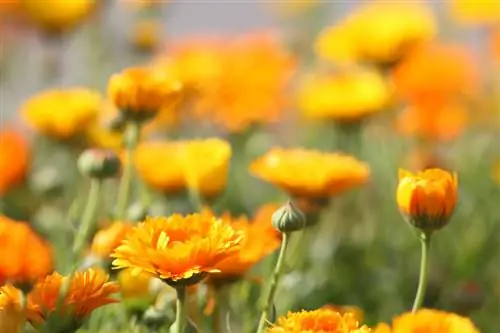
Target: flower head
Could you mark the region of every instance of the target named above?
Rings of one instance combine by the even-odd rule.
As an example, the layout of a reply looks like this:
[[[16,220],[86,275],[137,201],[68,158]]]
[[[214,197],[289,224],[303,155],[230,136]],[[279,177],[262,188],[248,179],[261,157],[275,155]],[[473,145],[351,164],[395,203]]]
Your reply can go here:
[[[496,24],[500,19],[500,3],[496,1],[480,1],[458,0],[452,0],[448,2],[449,11],[455,19],[457,21],[464,24]]]
[[[189,187],[195,190],[205,197],[212,197],[218,195],[225,187],[227,181],[231,148],[228,142],[216,138],[171,142],[155,142],[140,144],[135,153],[135,164],[140,177],[148,184],[167,193],[173,193]]]
[[[37,131],[45,135],[61,139],[67,139],[78,134],[82,134],[95,119],[102,108],[103,102],[102,98],[99,93],[86,89],[75,88],[73,89],[49,90],[35,95],[25,102],[21,109],[25,122]],[[44,2],[44,6],[48,5]]]
[[[0,216],[0,242],[2,250],[0,252],[0,284],[8,282],[24,285],[33,283],[36,280],[50,273],[53,267],[52,247],[31,229],[26,223],[12,220],[4,216]]]
[[[4,129],[0,131],[0,197],[11,188],[17,185],[24,180],[29,163],[30,155],[27,139],[14,129]]]
[[[479,331],[469,319],[452,313],[437,310],[425,309],[421,309],[414,313],[408,312],[397,317],[393,320],[392,329],[389,325],[381,324],[374,329],[373,333],[479,333]]]
[[[8,285],[0,288],[0,332],[11,333],[18,333],[22,332],[22,325],[24,322],[24,317],[20,307],[19,298],[19,290],[10,285]]]
[[[135,67],[126,69],[120,73],[112,75],[108,83],[108,94],[110,99],[123,114],[134,119],[141,120],[147,119],[155,115],[160,109],[178,102],[182,86],[181,82],[164,72],[154,68],[144,67]]]
[[[96,7],[98,0],[81,0],[77,1],[57,0],[40,1],[38,0],[24,0],[22,3],[22,7],[28,16],[40,29],[49,34],[53,34],[57,35],[72,29],[83,21]]]
[[[38,281],[27,295],[27,306],[25,312],[26,318],[36,326],[48,323],[52,332],[67,332],[80,326],[85,318],[94,310],[99,307],[117,301],[109,297],[112,294],[118,292],[118,285],[114,282],[108,282],[108,277],[102,270],[88,269],[89,270],[76,272],[70,277],[62,276],[56,272]],[[0,310],[3,304],[13,304],[17,306],[20,304],[21,292],[9,284],[0,288]],[[62,306],[58,309],[58,303],[62,286],[68,283],[68,288],[62,302]],[[57,324],[57,330],[53,326]]]
[[[105,228],[97,232],[93,239],[90,252],[91,254],[101,258],[108,258],[111,254],[121,243],[131,231],[133,227],[129,223],[117,221]]]
[[[341,314],[332,309],[326,308],[322,308],[317,310],[312,311],[290,312],[285,316],[278,318],[276,325],[268,329],[265,333],[301,333],[305,332],[310,333],[369,333],[370,329],[365,326],[361,326],[351,313]]]
[[[148,218],[137,226],[111,256],[115,258],[113,262],[114,268],[131,268],[136,272],[146,272],[170,284],[198,282],[207,273],[217,271],[216,265],[236,252],[243,236],[222,220],[207,216],[198,214],[183,216],[176,214],[166,218]]]
[[[397,202],[402,213],[408,217],[410,222],[418,228],[425,230],[431,231],[439,229],[446,225],[450,218],[454,210],[458,198],[457,189],[457,175],[440,169],[430,169],[414,174],[405,170],[400,170],[399,175],[399,183],[397,191]]]
[[[252,174],[284,190],[294,197],[318,198],[326,198],[343,192],[366,183],[370,175],[370,169],[366,164],[357,160],[353,157],[337,153],[325,153],[313,150],[273,148],[263,156],[251,163],[250,170]]]
[[[299,91],[298,101],[300,109],[307,118],[330,119],[340,121],[354,121],[362,119],[374,113],[382,110],[388,103],[390,95],[388,87],[381,75],[375,72],[367,71],[356,71],[352,72],[340,73],[336,75],[310,78],[304,82]]]
[[[243,234],[243,239],[241,243],[241,247],[235,253],[216,264],[215,268],[221,273],[212,274],[211,280],[215,282],[227,279],[236,279],[241,277],[251,268],[265,257],[276,250],[280,244],[280,240],[263,225],[256,223],[243,216],[234,218],[228,212],[219,217],[236,230]],[[214,213],[209,210],[205,210],[202,214],[204,214],[208,217],[214,217]]]

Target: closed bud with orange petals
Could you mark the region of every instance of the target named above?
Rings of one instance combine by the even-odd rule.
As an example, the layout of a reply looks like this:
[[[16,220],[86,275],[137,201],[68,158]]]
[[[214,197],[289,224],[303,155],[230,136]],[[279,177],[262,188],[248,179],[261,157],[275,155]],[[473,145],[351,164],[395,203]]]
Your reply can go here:
[[[414,174],[405,170],[400,170],[399,175],[399,183],[397,191],[397,202],[402,213],[407,217],[409,222],[416,227],[424,231],[429,232],[440,229],[447,224],[455,208],[458,196],[458,192],[457,175],[440,169],[430,169]]]
[[[162,108],[176,104],[180,100],[182,87],[181,82],[163,72],[153,68],[143,67],[134,67],[126,69],[120,73],[112,75],[108,83],[108,94],[110,99],[115,105],[127,118],[137,121],[144,121],[154,116]]]
[[[266,333],[301,333],[305,332],[310,333],[369,333],[370,329],[368,327],[361,325],[351,313],[340,313],[330,308],[323,308],[312,311],[290,312],[285,316],[278,318],[277,323],[266,331]]]

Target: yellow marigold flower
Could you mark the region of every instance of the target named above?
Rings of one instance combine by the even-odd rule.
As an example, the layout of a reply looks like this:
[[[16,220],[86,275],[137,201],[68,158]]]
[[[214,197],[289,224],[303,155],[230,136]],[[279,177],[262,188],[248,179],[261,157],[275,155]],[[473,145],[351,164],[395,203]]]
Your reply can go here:
[[[117,221],[112,224],[106,228],[101,230],[97,232],[93,239],[90,251],[92,255],[103,258],[108,258],[110,254],[114,251],[116,247],[120,245],[121,243],[132,230],[132,225],[125,222],[121,222]]]
[[[50,323],[51,332],[71,332],[79,327],[90,313],[97,308],[107,304],[117,302],[109,296],[119,291],[117,282],[108,282],[108,276],[102,270],[88,269],[89,270],[76,272],[70,277],[62,276],[58,273],[54,273],[36,283],[33,288],[28,294],[27,299],[27,306],[25,310],[26,317],[36,328],[47,322]],[[11,285],[7,285],[0,288],[0,311],[3,304],[20,304],[21,292]],[[61,308],[57,309],[58,301],[60,294],[61,287],[66,283],[67,279],[70,279],[67,292],[63,299]],[[57,324],[57,328],[51,327]]]
[[[381,324],[377,326],[373,333],[479,333],[479,331],[474,325],[470,319],[460,316],[456,314],[437,310],[426,309],[422,309],[414,313],[408,312],[397,317],[393,320],[392,329],[389,325]]]
[[[430,169],[414,174],[408,171],[401,169],[399,172],[399,183],[397,191],[397,202],[402,213],[408,217],[410,222],[416,227],[428,231],[438,230],[447,224],[453,212],[456,205],[458,194],[458,186],[457,175],[440,169]]]
[[[408,2],[389,3],[382,1],[373,1],[358,8],[337,26],[325,30],[319,37],[317,41],[317,50],[319,55],[327,59],[335,60],[344,60],[354,56],[359,60],[365,60],[380,63],[392,63],[398,60],[413,46],[423,41],[431,40],[435,35],[437,28],[432,12],[428,7],[420,3]]]
[[[121,112],[128,117],[139,120],[147,119],[155,115],[161,109],[178,102],[182,86],[181,82],[164,72],[154,68],[144,67],[134,67],[126,69],[120,73],[113,75],[110,79],[108,85],[108,93],[110,99]]]
[[[119,272],[117,276],[117,280],[120,286],[120,290],[122,295],[124,299],[141,298],[148,298],[152,296],[151,289],[152,279],[151,275],[143,272],[139,273],[134,273],[132,269],[124,269]]]
[[[229,280],[234,280],[240,278],[251,268],[265,257],[276,250],[280,244],[280,240],[264,225],[258,223],[254,223],[244,216],[234,218],[228,212],[219,217],[236,230],[241,232],[244,236],[239,249],[232,255],[216,264],[215,267],[220,273],[214,274],[210,277],[211,281],[215,284]],[[205,210],[202,214],[214,218],[214,213],[209,210]]]
[[[496,24],[500,19],[500,3],[494,0],[488,1],[453,0],[447,1],[451,15],[459,22],[465,24]]]
[[[24,322],[24,316],[21,310],[18,294],[20,290],[8,285],[0,288],[0,332],[7,333],[22,333],[22,326]]]
[[[75,88],[71,89],[50,90],[35,95],[25,102],[21,109],[25,122],[37,131],[43,134],[60,139],[66,139],[74,136],[83,133],[96,118],[99,112],[102,108],[102,98],[99,93],[86,89]],[[48,6],[45,2],[43,6]]]
[[[301,333],[305,332],[312,333],[369,333],[370,329],[365,326],[361,326],[359,322],[349,313],[345,314],[341,314],[331,309],[325,308],[312,311],[290,312],[285,316],[278,318],[277,324],[268,329],[265,333]]]
[[[130,41],[133,46],[137,49],[143,51],[152,51],[156,49],[159,45],[161,41],[161,30],[162,26],[160,21],[152,19],[142,19],[136,22],[131,33]]]
[[[8,190],[22,182],[25,178],[30,160],[30,152],[27,140],[20,132],[12,128],[7,128],[3,129],[0,129],[0,196],[4,195]],[[15,160],[15,164],[11,162]]]
[[[312,77],[306,80],[299,89],[298,98],[299,107],[304,115],[308,118],[323,119],[331,119],[339,121],[354,121],[362,119],[376,112],[380,111],[388,104],[390,97],[388,86],[381,75],[373,71],[356,71],[354,72],[347,72],[329,76],[320,76]]]
[[[141,178],[148,184],[167,193],[174,193],[186,188],[192,188],[205,197],[213,197],[217,195],[225,188],[228,176],[229,162],[231,155],[231,148],[228,142],[214,138],[209,139],[171,142],[150,142],[139,145],[135,153],[135,166]]]
[[[49,34],[60,34],[72,29],[86,19],[96,7],[98,1],[94,0],[81,0],[77,1],[57,0],[46,0],[42,1],[36,0],[22,0],[21,2],[24,10],[29,17],[40,29]]]
[[[273,148],[263,156],[251,163],[250,170],[252,174],[284,190],[294,197],[317,198],[326,198],[343,192],[366,183],[370,175],[370,169],[366,164],[357,160],[353,157],[337,153],[326,153],[313,150]]]
[[[4,216],[0,216],[0,242],[2,250],[0,253],[0,284],[8,282],[19,284],[29,284],[51,272],[53,267],[53,259],[51,246],[31,229],[26,223],[12,220]]]
[[[132,268],[134,273],[141,272],[146,272],[170,284],[180,283],[191,284],[197,283],[208,273],[217,271],[216,266],[219,262],[235,253],[242,240],[242,235],[222,220],[198,214],[183,216],[175,214],[167,218],[148,218],[137,226],[129,236],[115,251],[111,256],[115,258],[113,262],[114,268]]]

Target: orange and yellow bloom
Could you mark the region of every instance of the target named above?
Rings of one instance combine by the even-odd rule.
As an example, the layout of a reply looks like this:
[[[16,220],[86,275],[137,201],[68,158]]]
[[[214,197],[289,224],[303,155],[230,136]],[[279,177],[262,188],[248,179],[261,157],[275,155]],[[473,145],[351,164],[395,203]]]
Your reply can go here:
[[[182,86],[180,81],[163,71],[150,67],[132,67],[112,76],[108,83],[108,92],[109,98],[114,104],[124,115],[133,119],[142,120],[147,119],[153,116],[162,108],[171,107],[180,101],[181,96]]]
[[[52,246],[43,239],[32,230],[26,223],[12,220],[4,216],[0,216],[0,242],[1,246],[0,257],[0,284],[8,282],[23,285],[28,285],[43,277],[51,272],[53,268]]]
[[[380,324],[374,329],[373,333],[479,333],[479,331],[474,325],[470,319],[460,316],[456,314],[443,311],[427,309],[422,309],[414,313],[405,313],[393,319],[392,327],[386,324]]]
[[[108,258],[115,249],[123,241],[133,228],[131,224],[124,222],[115,222],[108,227],[98,231],[94,237],[93,241],[92,241],[90,253],[95,256],[102,258]]]
[[[231,148],[228,142],[215,138],[198,140],[163,142],[152,142],[139,145],[135,153],[135,166],[139,175],[145,183],[165,193],[175,193],[187,188],[193,190],[205,197],[214,197],[221,193],[225,188],[227,181]]]
[[[60,139],[67,139],[79,134],[83,134],[91,123],[94,122],[103,105],[103,100],[101,95],[97,92],[82,88],[50,90],[39,93],[27,100],[21,108],[22,115],[26,123],[35,130],[40,133],[48,136]]]
[[[290,312],[285,316],[278,318],[277,323],[266,331],[266,333],[301,333],[305,332],[310,333],[369,333],[370,329],[366,326],[362,326],[354,317],[352,314],[348,313],[342,314],[330,308],[323,308],[312,311]]]
[[[170,284],[183,283],[189,284],[198,282],[208,273],[218,271],[216,264],[237,252],[242,239],[242,234],[234,229],[225,221],[204,215],[196,214],[184,216],[175,214],[167,218],[148,218],[137,226],[128,237],[115,251],[112,255],[114,259],[113,264],[115,268],[132,268],[134,273],[145,272]]]
[[[19,132],[13,129],[2,129],[0,132],[0,196],[4,195],[8,190],[15,186],[20,184],[25,178],[30,160],[30,152],[26,138]]]
[[[414,174],[405,170],[400,170],[399,175],[399,183],[397,191],[397,202],[400,209],[403,214],[408,217],[410,223],[416,227],[426,231],[438,230],[447,224],[456,206],[458,195],[458,186],[457,175],[440,169],[430,169]]]
[[[116,302],[117,301],[109,296],[119,291],[117,282],[108,282],[108,275],[101,270],[89,269],[85,271],[77,271],[70,277],[63,276],[57,273],[54,273],[37,282],[27,296],[27,304],[24,312],[27,319],[36,327],[48,324],[52,332],[70,332],[77,329],[91,312],[97,308],[107,304]],[[0,288],[0,310],[6,305],[12,304],[20,310],[20,305],[21,291],[16,289],[11,285],[7,285]],[[59,300],[61,287],[65,284],[67,279],[69,279],[67,292],[62,301],[62,306],[58,309],[57,305]],[[57,328],[52,326],[57,324]]]
[[[380,111],[387,106],[390,98],[390,92],[388,86],[381,75],[374,71],[353,71],[333,75],[315,76],[305,80],[299,89],[298,96],[298,105],[303,114],[306,118],[319,119],[329,119],[341,122],[349,122],[359,120]]]
[[[313,150],[273,148],[263,156],[254,161],[249,167],[252,174],[284,190],[293,197],[317,199],[327,198],[364,184],[368,181],[370,174],[370,168],[364,163],[359,161],[353,157],[339,153],[327,153]]]

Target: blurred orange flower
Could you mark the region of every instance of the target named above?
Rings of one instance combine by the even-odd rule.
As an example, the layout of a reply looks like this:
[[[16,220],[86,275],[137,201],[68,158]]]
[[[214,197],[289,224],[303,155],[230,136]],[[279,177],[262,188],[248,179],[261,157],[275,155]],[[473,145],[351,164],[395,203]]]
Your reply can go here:
[[[491,55],[494,61],[498,64],[500,64],[500,28],[496,28],[491,32],[490,39],[490,43]]]
[[[411,105],[402,111],[398,116],[396,125],[398,129],[402,134],[409,135],[429,140],[450,140],[455,138],[462,134],[468,123],[469,117],[468,112],[465,107],[457,103],[440,105],[437,102],[436,105]]]
[[[182,86],[181,82],[164,71],[151,67],[132,67],[112,76],[108,83],[108,94],[110,99],[114,104],[125,116],[140,120],[148,119],[156,114],[160,109],[177,104],[181,97]]]
[[[43,31],[49,34],[60,34],[72,29],[85,20],[97,6],[97,0],[81,0],[77,1],[57,0],[48,0],[44,1],[36,0],[21,0],[22,8],[35,25],[39,27]]]
[[[402,213],[408,217],[410,222],[418,228],[429,230],[436,230],[441,228],[446,225],[454,210],[457,202],[458,194],[458,186],[457,175],[440,169],[430,169],[414,174],[408,171],[401,169],[399,172],[399,183],[397,191],[397,202]]]
[[[479,333],[479,331],[469,319],[455,314],[437,310],[425,309],[421,309],[415,313],[407,312],[393,319],[392,328],[388,325],[384,324],[380,324],[374,329],[373,333],[441,333]]]
[[[2,250],[0,252],[0,285],[7,282],[19,284],[29,284],[51,272],[53,268],[53,259],[51,246],[31,229],[26,223],[12,220],[4,216],[0,216],[0,242]]]
[[[135,153],[135,166],[141,178],[148,184],[167,193],[174,193],[185,188],[190,188],[195,190],[205,197],[214,197],[224,190],[227,181],[231,148],[228,142],[215,138],[198,140],[163,142],[151,142],[140,144]]]
[[[183,216],[175,214],[167,218],[148,218],[137,226],[129,236],[115,251],[111,256],[115,258],[113,262],[114,268],[133,268],[133,273],[146,272],[170,284],[180,283],[191,284],[197,283],[208,273],[217,271],[216,266],[220,261],[232,255],[237,251],[242,240],[242,234],[234,229],[225,221],[198,214]]]
[[[22,182],[25,178],[30,161],[30,152],[26,138],[18,131],[12,128],[7,128],[0,130],[0,196],[4,195],[8,190]]]
[[[57,273],[54,273],[39,281],[28,294],[27,298],[26,317],[35,327],[42,326],[46,322],[52,322],[52,325],[56,324],[58,328],[57,332],[69,332],[77,328],[82,324],[84,319],[95,309],[104,305],[116,302],[118,301],[110,298],[111,294],[118,292],[119,288],[117,282],[108,282],[108,275],[101,270],[89,269],[88,270],[75,272],[71,277],[63,276]],[[7,285],[0,288],[0,311],[5,304],[13,304],[20,309],[21,291],[16,289],[11,285]],[[61,287],[66,283],[67,279],[70,279],[67,293],[64,297],[61,308],[57,309],[58,301],[60,297]]]
[[[272,224],[272,215],[283,206],[279,204],[269,203],[271,204],[266,204],[258,208],[253,217],[252,222],[259,225],[260,227],[265,228],[272,234],[277,238],[281,240],[283,234],[275,228]]]
[[[357,121],[382,110],[388,104],[390,97],[388,86],[381,75],[374,71],[351,71],[332,75],[315,76],[305,80],[299,89],[298,96],[298,101],[299,107],[304,115],[308,118],[325,119],[330,119],[340,121]]]
[[[396,89],[396,93],[403,99],[418,105],[439,105],[462,94],[469,94],[475,90],[478,84],[477,73],[473,60],[464,48],[455,45],[437,44],[427,44],[417,48],[400,62],[393,72],[394,85]]]
[[[108,258],[118,245],[119,246],[124,239],[130,233],[132,229],[132,225],[128,223],[124,222],[117,221],[112,224],[106,228],[98,231],[95,235],[91,245],[91,254],[101,258]]]
[[[83,133],[96,118],[103,106],[103,100],[100,94],[97,92],[82,88],[74,88],[72,89],[49,90],[38,94],[32,97],[25,102],[21,109],[22,114],[26,123],[42,134],[61,139],[67,139],[76,135]]]
[[[314,311],[290,312],[285,316],[279,317],[276,324],[267,330],[266,333],[298,333],[302,332],[315,333],[369,333],[370,329],[365,326],[361,326],[359,322],[349,313],[345,314],[341,314],[329,308],[322,308]]]
[[[488,1],[455,0],[448,0],[450,14],[459,22],[465,24],[497,24],[500,19],[500,2],[494,0]]]
[[[228,213],[224,213],[220,218],[236,230],[243,234],[243,240],[238,251],[215,265],[215,269],[221,273],[211,275],[210,280],[214,282],[241,278],[246,272],[265,257],[276,250],[279,246],[281,242],[272,231],[263,224],[253,223],[243,216],[235,218]],[[214,213],[208,209],[201,212],[209,218],[215,218]]]
[[[124,299],[139,298],[147,298],[152,296],[151,289],[152,279],[151,275],[143,272],[134,274],[133,269],[124,269],[119,272],[117,276],[117,280],[120,286],[120,290],[122,295]]]
[[[273,148],[267,153],[250,164],[250,170],[252,174],[284,190],[294,197],[315,198],[319,199],[339,194],[350,189],[366,183],[370,175],[370,169],[365,163],[361,162],[350,156],[338,153],[326,153],[313,150]]]
[[[18,295],[19,291],[15,288],[11,286],[0,287],[0,332],[9,333],[21,333],[23,324],[25,319],[21,310]]]
[[[413,2],[401,2],[371,1],[370,3],[360,6],[338,25],[325,29],[319,36],[316,42],[316,49],[319,56],[325,59],[333,61],[360,60],[379,63],[392,63],[400,59],[414,46],[424,41],[430,40],[435,36],[437,29],[435,19],[430,8],[421,3]]]

